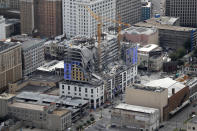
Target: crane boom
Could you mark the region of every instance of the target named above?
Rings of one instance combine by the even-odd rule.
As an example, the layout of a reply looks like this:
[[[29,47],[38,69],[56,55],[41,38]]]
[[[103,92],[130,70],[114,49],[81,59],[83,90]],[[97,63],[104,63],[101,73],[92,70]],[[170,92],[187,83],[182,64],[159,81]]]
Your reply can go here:
[[[119,57],[121,56],[120,41],[121,38],[120,33],[122,29],[121,25],[122,26],[123,25],[129,27],[132,25],[125,23],[121,22],[121,18],[120,16],[118,21],[116,20],[111,19],[101,16],[100,16],[96,14],[87,6],[85,6],[85,7],[93,18],[96,19],[97,23],[98,22],[97,32],[98,40],[98,45],[99,61],[99,68],[101,65],[100,66],[101,58],[101,50],[100,46],[101,42],[101,38],[102,30],[101,32],[102,25],[102,23],[103,25],[102,20],[110,21],[116,24],[118,24],[118,43],[119,53]]]

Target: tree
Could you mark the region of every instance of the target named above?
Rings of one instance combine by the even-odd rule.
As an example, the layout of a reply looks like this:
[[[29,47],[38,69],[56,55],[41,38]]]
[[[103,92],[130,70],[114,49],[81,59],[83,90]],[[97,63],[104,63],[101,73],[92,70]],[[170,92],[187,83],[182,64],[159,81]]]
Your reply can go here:
[[[172,61],[176,61],[186,55],[187,52],[186,49],[182,48],[178,48],[176,51],[170,54],[170,59],[171,57]]]
[[[172,53],[171,53],[169,57],[170,57],[172,61],[176,61],[178,58],[178,56],[176,52]]]
[[[197,49],[196,47],[192,55],[193,57],[197,57]]]
[[[178,56],[178,58],[181,58],[186,55],[187,52],[186,49],[182,48],[180,48],[177,50]]]
[[[93,117],[89,119],[92,121],[94,121],[96,119]]]
[[[87,120],[87,124],[89,125],[91,123],[90,120]]]
[[[189,39],[184,43],[184,47],[187,51],[188,50],[189,53],[191,50],[191,45],[192,47],[191,43],[191,39]]]

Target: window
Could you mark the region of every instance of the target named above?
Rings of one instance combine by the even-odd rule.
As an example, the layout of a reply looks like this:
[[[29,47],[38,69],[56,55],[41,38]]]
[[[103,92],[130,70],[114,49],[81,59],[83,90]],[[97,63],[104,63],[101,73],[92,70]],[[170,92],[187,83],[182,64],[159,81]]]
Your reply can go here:
[[[87,88],[85,88],[85,93],[87,93]]]
[[[91,89],[91,93],[93,94],[93,89]]]
[[[70,90],[70,86],[68,86],[68,90]]]
[[[192,127],[193,130],[195,130],[195,127]]]
[[[64,89],[64,85],[62,85],[62,89]]]
[[[75,87],[75,91],[77,91],[77,87]]]
[[[79,92],[81,92],[81,87],[79,87]]]
[[[62,91],[62,94],[64,94],[64,91]]]

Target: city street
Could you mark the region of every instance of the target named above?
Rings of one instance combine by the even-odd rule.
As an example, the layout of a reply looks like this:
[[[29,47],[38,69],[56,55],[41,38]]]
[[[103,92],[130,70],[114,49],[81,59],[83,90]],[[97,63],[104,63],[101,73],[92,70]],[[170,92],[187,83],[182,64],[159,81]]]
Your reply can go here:
[[[186,125],[187,126],[185,122],[187,119],[188,121],[189,116],[193,111],[197,111],[197,106],[193,107],[193,104],[196,104],[194,103],[191,104],[189,105],[183,109],[170,119],[169,121],[163,123],[161,123],[165,126],[158,131],[172,131],[176,128],[181,129],[186,129]]]

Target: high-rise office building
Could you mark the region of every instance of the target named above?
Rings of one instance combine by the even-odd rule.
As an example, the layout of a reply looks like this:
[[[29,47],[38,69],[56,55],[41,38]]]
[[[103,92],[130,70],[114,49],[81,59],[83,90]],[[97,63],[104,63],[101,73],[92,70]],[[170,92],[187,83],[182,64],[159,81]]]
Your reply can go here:
[[[3,9],[7,8],[14,9],[19,9],[19,0],[0,0],[0,8],[5,8]]]
[[[166,15],[169,16],[180,17],[180,23],[182,26],[197,27],[197,1],[195,0],[166,0]]]
[[[105,20],[105,18],[112,19],[115,19],[115,15],[116,9],[115,11],[116,5],[116,1],[114,0],[72,0],[74,1],[68,0],[63,0],[62,6],[63,20],[63,33],[65,33],[67,37],[81,36],[85,36],[90,37],[95,36],[97,33],[97,26],[98,22],[88,11],[86,7],[90,8],[94,13],[100,16],[101,16],[105,17],[101,20],[103,24],[102,23],[102,31],[106,31],[109,27],[114,26],[114,25],[115,24],[110,21]]]
[[[25,34],[31,34],[34,32],[35,32],[40,36],[48,37],[52,37],[63,34],[62,33],[62,13],[61,15],[62,7],[62,0],[20,0],[21,21],[21,32]]]
[[[9,0],[10,4],[10,8],[13,9],[19,9],[20,4],[19,6],[19,0]]]
[[[139,0],[116,0],[116,19],[118,20],[120,19],[123,23],[134,24],[138,22],[140,22],[141,18],[141,1]]]
[[[34,11],[33,0],[20,0],[20,11],[21,15],[20,13],[21,23],[21,33],[24,34],[32,34],[32,32],[34,28]]]
[[[141,1],[142,3],[142,13],[141,20],[143,21],[151,18],[152,14],[152,3],[148,0],[143,0]]]
[[[4,90],[8,85],[10,83],[16,82],[22,78],[22,66],[21,49],[21,44],[13,43],[7,43],[1,42],[0,45],[0,92]]]

